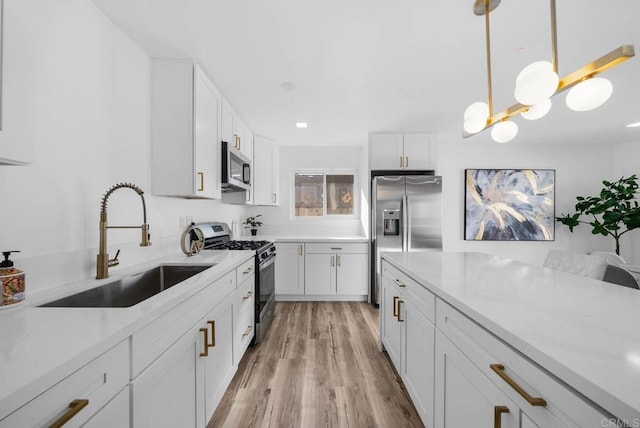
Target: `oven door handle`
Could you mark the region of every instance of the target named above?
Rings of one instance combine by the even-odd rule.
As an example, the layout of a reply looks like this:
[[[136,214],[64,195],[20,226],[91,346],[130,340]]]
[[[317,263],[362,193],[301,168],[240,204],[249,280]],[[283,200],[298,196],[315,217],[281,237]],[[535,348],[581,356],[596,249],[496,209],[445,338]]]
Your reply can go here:
[[[261,261],[258,266],[259,270],[261,270],[267,267],[275,262],[275,257],[272,257],[263,263]]]

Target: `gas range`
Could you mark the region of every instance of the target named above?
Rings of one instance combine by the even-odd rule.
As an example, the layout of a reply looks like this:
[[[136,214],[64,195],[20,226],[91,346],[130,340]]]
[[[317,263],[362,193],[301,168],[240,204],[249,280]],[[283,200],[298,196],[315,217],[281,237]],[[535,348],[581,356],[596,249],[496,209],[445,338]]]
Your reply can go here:
[[[226,223],[216,222],[207,222],[193,225],[193,227],[200,230],[204,238],[203,250],[246,250],[255,251],[255,293],[255,329],[254,344],[260,343],[274,315],[275,299],[275,270],[276,248],[273,242],[264,240],[230,240],[230,228]],[[199,239],[194,233],[191,239]]]

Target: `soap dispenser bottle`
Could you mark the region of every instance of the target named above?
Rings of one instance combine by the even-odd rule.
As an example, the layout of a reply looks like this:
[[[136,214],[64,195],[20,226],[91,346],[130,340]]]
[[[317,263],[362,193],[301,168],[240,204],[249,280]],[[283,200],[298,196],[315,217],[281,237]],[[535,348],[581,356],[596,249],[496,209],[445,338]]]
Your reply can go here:
[[[22,302],[25,298],[25,276],[24,272],[13,267],[14,263],[9,258],[10,254],[18,251],[3,251],[4,260],[0,262],[0,288],[1,294],[0,305],[0,309]]]

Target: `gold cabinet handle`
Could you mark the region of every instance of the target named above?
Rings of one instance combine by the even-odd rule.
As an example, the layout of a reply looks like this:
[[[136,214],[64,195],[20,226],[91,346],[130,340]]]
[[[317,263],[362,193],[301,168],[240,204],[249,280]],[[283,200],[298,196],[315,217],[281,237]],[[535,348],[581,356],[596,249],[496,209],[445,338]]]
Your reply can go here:
[[[250,290],[242,299],[243,301],[249,299],[253,294],[252,290],[251,292]]]
[[[507,413],[509,413],[509,408],[506,406],[501,405],[497,406],[494,406],[494,428],[501,428],[501,420],[502,414]]]
[[[209,347],[215,347],[216,345],[216,338],[215,321],[212,321],[210,320],[206,322],[211,326],[211,341],[208,346]]]
[[[198,172],[197,174],[199,177],[200,181],[200,185],[197,191],[204,191],[204,172]]]
[[[405,156],[405,163],[404,167],[407,168],[409,167],[409,163],[408,158],[409,157]]]
[[[398,317],[397,304],[397,302],[399,298],[399,296],[394,296],[393,299],[393,315],[394,317]]]
[[[400,166],[402,169],[403,165],[403,158],[404,157],[400,156]]]
[[[302,256],[303,254],[303,245],[299,245],[299,255]]]
[[[50,426],[50,428],[60,428],[70,420],[77,414],[85,407],[89,404],[89,399],[75,399],[70,402],[68,406],[69,408],[65,413]]]
[[[252,266],[248,268],[244,271],[243,270],[243,275],[245,275],[253,271],[254,267]]]
[[[273,193],[272,196],[272,203],[274,203],[275,204],[277,200],[277,198],[276,193]]]
[[[234,134],[234,147],[237,149],[239,149],[239,136],[236,134]]]
[[[393,282],[400,287],[406,287],[406,284],[405,284],[398,279],[393,279]]]
[[[400,304],[404,303],[404,301],[400,300],[398,300],[398,307],[397,312],[398,310],[397,318],[398,322],[404,322],[405,320],[400,318],[401,313],[400,308]]]
[[[490,368],[502,379],[510,386],[532,406],[546,406],[547,402],[543,398],[537,397],[532,397],[521,387],[512,379],[505,373],[505,369],[504,365],[500,364],[490,364]]]
[[[335,265],[335,261],[334,256],[331,256],[331,267],[334,267]]]
[[[208,342],[208,329],[206,328],[200,328],[199,331],[203,333],[203,337],[204,337],[203,343],[204,347],[202,352],[200,354],[201,357],[207,357],[208,355],[208,349],[210,345]]]
[[[252,326],[247,326],[247,328],[243,334],[242,333],[242,338],[243,338],[249,335],[252,329]]]
[[[337,257],[337,266],[340,267],[341,267],[341,259],[340,255],[335,256]]]

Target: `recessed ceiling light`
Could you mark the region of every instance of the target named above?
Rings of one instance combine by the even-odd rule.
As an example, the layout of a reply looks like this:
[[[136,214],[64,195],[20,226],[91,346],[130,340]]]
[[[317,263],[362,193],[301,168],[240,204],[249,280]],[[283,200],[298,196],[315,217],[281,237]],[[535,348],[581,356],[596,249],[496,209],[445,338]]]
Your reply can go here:
[[[632,123],[625,126],[629,128],[640,127],[640,122],[634,122],[636,123]]]
[[[296,122],[296,127],[299,128],[307,128],[308,126],[307,122]]]
[[[292,82],[289,81],[285,82],[280,85],[283,90],[286,91],[290,92],[295,90],[296,89],[296,85]]]

